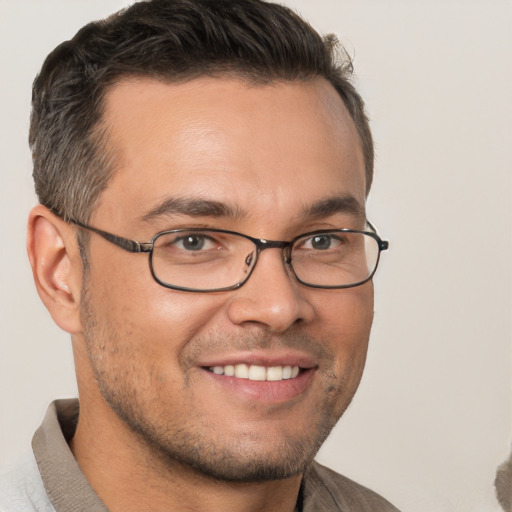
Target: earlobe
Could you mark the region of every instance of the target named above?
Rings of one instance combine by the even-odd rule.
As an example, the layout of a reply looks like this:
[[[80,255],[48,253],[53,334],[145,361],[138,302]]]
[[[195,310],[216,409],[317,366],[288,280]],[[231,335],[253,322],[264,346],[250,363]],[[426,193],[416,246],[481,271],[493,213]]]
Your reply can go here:
[[[41,205],[37,205],[30,213],[27,234],[27,249],[35,283],[39,295],[55,322],[64,330],[72,334],[81,333],[81,327],[79,310],[82,273],[81,259],[72,227]]]

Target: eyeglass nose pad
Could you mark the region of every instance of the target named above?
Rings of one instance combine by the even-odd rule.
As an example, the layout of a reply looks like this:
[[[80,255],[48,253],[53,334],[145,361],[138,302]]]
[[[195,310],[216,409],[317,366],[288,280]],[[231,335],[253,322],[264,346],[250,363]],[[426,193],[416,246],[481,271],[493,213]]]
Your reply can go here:
[[[246,273],[251,269],[253,265],[252,264],[254,260],[255,254],[255,252],[251,252],[245,257],[244,264],[245,262],[244,273]]]
[[[283,251],[283,255],[284,263],[289,266],[291,266],[291,248],[288,244],[288,246],[284,247]]]

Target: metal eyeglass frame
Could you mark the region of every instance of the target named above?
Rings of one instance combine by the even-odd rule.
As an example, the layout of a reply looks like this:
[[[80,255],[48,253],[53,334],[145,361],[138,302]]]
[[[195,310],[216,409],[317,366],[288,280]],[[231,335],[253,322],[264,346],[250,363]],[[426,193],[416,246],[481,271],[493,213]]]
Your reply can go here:
[[[289,241],[268,240],[254,237],[233,231],[213,228],[209,229],[201,228],[186,228],[162,231],[155,234],[149,242],[140,242],[128,239],[88,225],[74,219],[68,219],[69,222],[89,231],[96,233],[106,240],[128,252],[135,253],[148,253],[150,270],[155,281],[163,287],[182,291],[203,293],[227,291],[238,289],[247,282],[257,264],[259,255],[263,250],[273,248],[283,249],[284,260],[299,283],[312,288],[325,289],[337,289],[350,288],[362,285],[371,279],[377,270],[381,252],[389,248],[389,242],[381,239],[378,235],[373,225],[367,220],[367,224],[372,231],[344,229],[318,230],[302,234]],[[200,289],[183,287],[172,285],[161,280],[154,272],[152,259],[155,241],[161,236],[166,234],[184,232],[203,232],[205,231],[223,233],[240,236],[249,240],[255,245],[256,250],[254,263],[243,280],[237,284],[227,287],[212,289]],[[360,233],[371,237],[376,240],[379,250],[374,268],[368,277],[361,281],[347,285],[316,285],[303,281],[296,275],[291,259],[291,248],[297,240],[306,236],[312,236],[316,234],[328,234],[337,232],[352,233]],[[59,214],[52,210],[57,215],[62,218]]]

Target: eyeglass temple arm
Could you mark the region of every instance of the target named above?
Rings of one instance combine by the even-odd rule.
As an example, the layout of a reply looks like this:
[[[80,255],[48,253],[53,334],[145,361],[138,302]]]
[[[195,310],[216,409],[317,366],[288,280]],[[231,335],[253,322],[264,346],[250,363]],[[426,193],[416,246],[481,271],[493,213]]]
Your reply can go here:
[[[108,241],[125,250],[129,252],[136,253],[145,253],[150,252],[153,248],[153,243],[142,243],[121,237],[104,231],[87,225],[73,219],[70,219],[70,221],[80,227],[93,232],[101,236]]]

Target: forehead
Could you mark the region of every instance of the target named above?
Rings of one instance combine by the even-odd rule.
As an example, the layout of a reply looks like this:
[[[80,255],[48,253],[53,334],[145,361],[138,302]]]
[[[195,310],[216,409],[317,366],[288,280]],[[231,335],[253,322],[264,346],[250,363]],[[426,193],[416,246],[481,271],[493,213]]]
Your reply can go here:
[[[334,88],[324,79],[295,83],[282,82],[255,86],[235,79],[202,78],[183,83],[165,83],[149,79],[126,80],[114,85],[107,95],[104,117],[109,140],[117,160],[117,167],[110,184],[100,199],[100,208],[113,215],[121,214],[128,218],[143,214],[168,197],[191,197],[224,202],[243,212],[296,209],[329,196],[351,195],[364,206],[365,196],[364,162],[359,138],[352,119]]]

